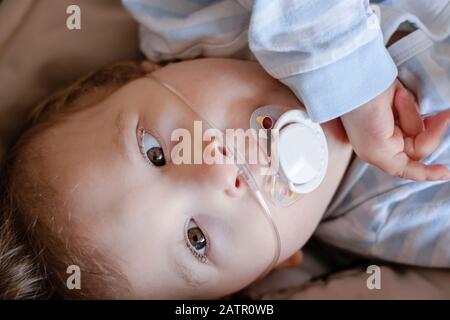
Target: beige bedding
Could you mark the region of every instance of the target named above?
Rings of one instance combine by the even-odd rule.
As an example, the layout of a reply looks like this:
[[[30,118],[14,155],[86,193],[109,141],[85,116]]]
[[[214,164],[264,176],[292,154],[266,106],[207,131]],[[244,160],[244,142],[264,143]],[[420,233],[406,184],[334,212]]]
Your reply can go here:
[[[17,129],[26,110],[55,89],[64,86],[83,74],[110,61],[138,58],[137,26],[122,8],[119,0],[2,0],[0,6],[0,161],[13,134]],[[310,283],[305,286],[255,295],[260,298],[305,299],[354,299],[405,298],[450,299],[450,272],[446,271],[408,268],[393,268],[385,266],[382,270],[382,290],[368,290],[366,286],[367,273],[363,270],[356,269],[336,274],[326,279]],[[81,30],[70,31],[66,27],[66,9],[69,4],[78,4],[81,8]],[[291,272],[291,278],[299,273]]]
[[[57,0],[3,0],[0,5],[0,160],[4,152],[4,147],[12,133],[16,129],[25,110],[57,88],[64,86],[89,71],[110,61],[139,57],[137,45],[137,26],[123,9],[119,0],[83,0],[79,1]],[[68,30],[66,26],[66,8],[71,4],[78,4],[81,9],[81,30]]]
[[[434,300],[450,299],[450,272],[447,270],[436,270],[419,268],[384,266],[380,266],[381,282],[380,290],[376,289],[369,290],[367,286],[367,282],[369,275],[365,269],[358,268],[335,273],[326,278],[310,282],[303,286],[269,292],[259,295],[255,295],[255,298],[261,299],[306,300],[318,299],[333,300],[339,299],[352,300],[367,300],[390,299],[394,300],[401,299],[415,300],[419,299]]]

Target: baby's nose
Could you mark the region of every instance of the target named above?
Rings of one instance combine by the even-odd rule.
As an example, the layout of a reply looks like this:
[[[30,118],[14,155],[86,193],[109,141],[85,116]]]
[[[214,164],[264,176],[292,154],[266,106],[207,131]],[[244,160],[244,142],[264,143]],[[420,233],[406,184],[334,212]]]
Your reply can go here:
[[[201,179],[206,186],[220,191],[224,191],[227,196],[234,197],[238,197],[244,192],[245,186],[244,180],[240,175],[239,169],[228,149],[224,145],[217,144],[214,151],[218,153],[214,158],[213,161],[204,159],[204,163],[200,166],[194,179]]]

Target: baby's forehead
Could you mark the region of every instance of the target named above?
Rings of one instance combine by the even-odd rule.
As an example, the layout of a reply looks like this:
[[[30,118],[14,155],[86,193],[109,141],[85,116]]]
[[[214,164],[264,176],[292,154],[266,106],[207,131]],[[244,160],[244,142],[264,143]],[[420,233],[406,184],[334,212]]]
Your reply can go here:
[[[30,151],[38,156],[32,165],[38,167],[47,174],[51,181],[58,182],[64,177],[69,174],[79,173],[83,172],[82,167],[87,165],[88,161],[94,164],[97,160],[94,144],[101,137],[99,134],[93,134],[98,130],[92,130],[95,126],[94,119],[90,120],[86,117],[82,117],[78,114],[70,114],[49,126],[42,132],[33,136],[29,147]],[[102,131],[100,127],[98,133]]]

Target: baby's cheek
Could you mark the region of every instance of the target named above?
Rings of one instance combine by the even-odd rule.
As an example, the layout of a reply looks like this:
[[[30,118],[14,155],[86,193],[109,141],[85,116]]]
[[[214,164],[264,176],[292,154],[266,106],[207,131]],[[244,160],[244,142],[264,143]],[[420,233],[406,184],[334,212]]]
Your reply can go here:
[[[328,143],[329,147],[336,143],[344,145],[349,145],[349,141],[346,133],[341,121],[339,119],[335,119],[321,124],[322,128],[324,131],[327,138]]]

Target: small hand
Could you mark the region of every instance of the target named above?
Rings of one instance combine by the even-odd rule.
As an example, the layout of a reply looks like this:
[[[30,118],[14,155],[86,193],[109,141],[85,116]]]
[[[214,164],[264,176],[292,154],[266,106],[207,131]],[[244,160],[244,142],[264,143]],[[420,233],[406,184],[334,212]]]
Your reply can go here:
[[[438,164],[426,165],[420,161],[429,155],[438,147],[450,124],[450,109],[432,116],[422,119],[415,97],[397,79],[392,86],[379,96],[362,106],[342,116],[341,119],[350,141],[357,155],[362,159],[391,175],[413,180],[445,180],[450,179],[450,171],[446,166]]]

